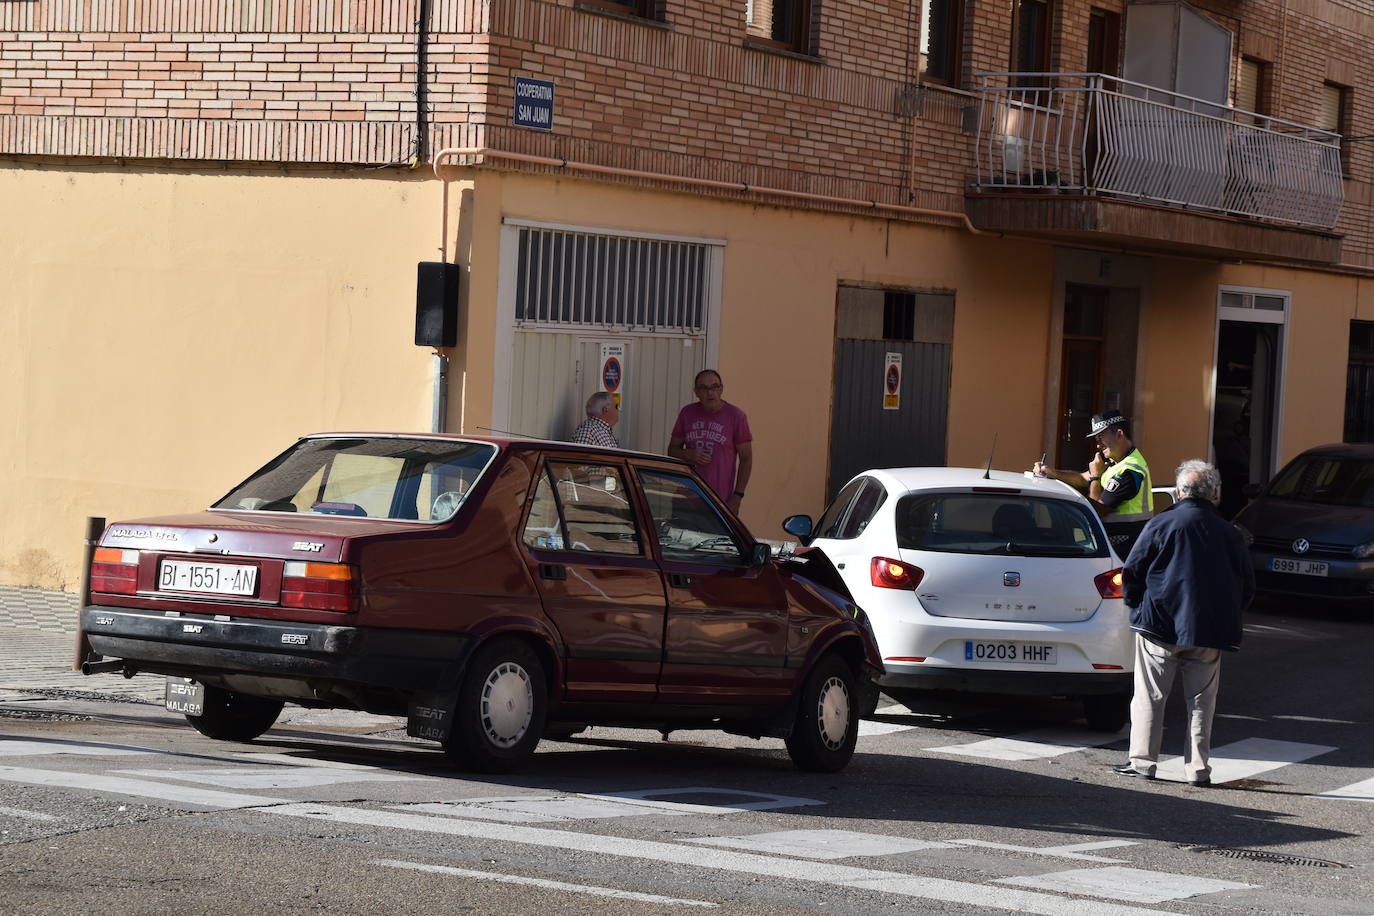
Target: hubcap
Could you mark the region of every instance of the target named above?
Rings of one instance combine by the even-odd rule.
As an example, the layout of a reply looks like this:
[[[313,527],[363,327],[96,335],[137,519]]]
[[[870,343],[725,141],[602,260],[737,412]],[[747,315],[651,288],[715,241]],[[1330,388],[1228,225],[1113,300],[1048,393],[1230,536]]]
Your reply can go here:
[[[837,677],[831,677],[821,688],[818,699],[818,723],[821,740],[829,750],[835,750],[842,746],[847,733],[850,715],[850,697],[844,681]]]
[[[492,670],[483,686],[480,712],[482,728],[490,741],[498,747],[508,748],[518,743],[524,736],[532,719],[534,700],[529,674],[516,662],[504,662]]]

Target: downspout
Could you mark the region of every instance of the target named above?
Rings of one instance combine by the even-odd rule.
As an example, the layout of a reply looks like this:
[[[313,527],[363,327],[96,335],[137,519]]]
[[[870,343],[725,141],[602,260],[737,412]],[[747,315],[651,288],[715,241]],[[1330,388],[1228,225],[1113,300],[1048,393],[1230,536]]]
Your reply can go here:
[[[415,36],[415,58],[416,64],[415,87],[416,110],[415,119],[415,139],[413,145],[413,161],[416,165],[427,161],[429,151],[427,104],[428,80],[428,34],[432,0],[418,0]]]

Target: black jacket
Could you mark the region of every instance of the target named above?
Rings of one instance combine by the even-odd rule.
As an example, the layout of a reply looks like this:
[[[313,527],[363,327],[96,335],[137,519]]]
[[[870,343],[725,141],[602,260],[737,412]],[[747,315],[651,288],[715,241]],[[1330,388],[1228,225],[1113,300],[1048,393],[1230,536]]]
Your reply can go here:
[[[1131,611],[1131,628],[1163,644],[1237,650],[1242,638],[1241,614],[1254,596],[1254,578],[1247,547],[1239,532],[1221,517],[1210,501],[1189,497],[1150,519],[1127,558],[1123,576],[1123,596]]]

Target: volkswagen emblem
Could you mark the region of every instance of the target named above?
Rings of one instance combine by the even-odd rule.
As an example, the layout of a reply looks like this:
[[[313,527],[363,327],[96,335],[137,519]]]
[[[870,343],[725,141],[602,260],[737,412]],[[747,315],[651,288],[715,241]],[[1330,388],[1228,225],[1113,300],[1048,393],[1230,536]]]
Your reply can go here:
[[[1307,539],[1303,538],[1298,538],[1291,545],[1292,549],[1295,554],[1305,554],[1309,550],[1311,545]]]
[[[1009,587],[1018,587],[1021,583],[1021,573],[1009,571],[1003,573],[1003,585]]]

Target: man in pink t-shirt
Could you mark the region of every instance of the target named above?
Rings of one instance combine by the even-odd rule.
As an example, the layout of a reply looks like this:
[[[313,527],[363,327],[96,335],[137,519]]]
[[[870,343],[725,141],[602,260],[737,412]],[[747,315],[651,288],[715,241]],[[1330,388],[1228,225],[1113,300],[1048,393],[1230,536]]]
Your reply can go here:
[[[693,387],[699,402],[683,406],[671,432],[668,455],[686,460],[729,506],[737,514],[752,472],[752,436],[745,412],[722,399],[723,385],[718,371],[707,369],[697,373]]]

